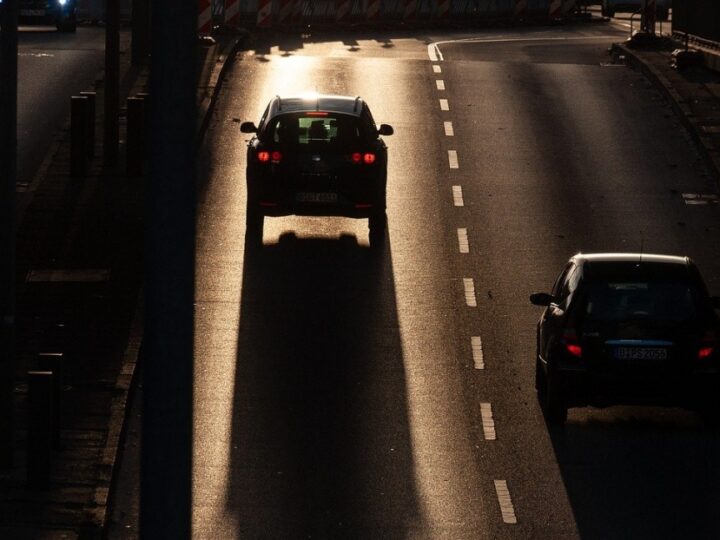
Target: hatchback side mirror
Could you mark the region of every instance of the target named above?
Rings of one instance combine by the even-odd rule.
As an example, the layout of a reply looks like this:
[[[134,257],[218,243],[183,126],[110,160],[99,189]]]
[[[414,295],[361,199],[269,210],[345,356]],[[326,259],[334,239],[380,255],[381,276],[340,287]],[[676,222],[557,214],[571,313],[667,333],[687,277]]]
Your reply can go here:
[[[240,126],[240,131],[243,133],[257,133],[258,129],[257,128],[253,122],[242,122]]]
[[[535,293],[530,295],[530,301],[533,305],[542,306],[549,306],[555,299],[551,294],[545,293]]]
[[[378,130],[378,134],[386,136],[393,135],[394,131],[394,130],[391,125],[385,124],[381,124]]]

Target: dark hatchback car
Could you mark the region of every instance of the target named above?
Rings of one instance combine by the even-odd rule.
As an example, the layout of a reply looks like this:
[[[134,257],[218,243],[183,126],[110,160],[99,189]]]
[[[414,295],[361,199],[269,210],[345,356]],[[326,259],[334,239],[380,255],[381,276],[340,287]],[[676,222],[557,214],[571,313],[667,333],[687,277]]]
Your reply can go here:
[[[696,266],[689,258],[663,255],[602,253],[598,254],[578,254],[571,258],[557,280],[551,293],[535,293],[529,298],[533,304],[546,307],[537,326],[536,383],[539,400],[548,423],[565,423],[568,407],[605,406],[620,404],[639,404],[677,406],[704,411],[714,417],[720,408],[720,357],[717,340],[720,326],[715,309],[720,308],[720,299],[709,296],[706,286]]]
[[[19,22],[22,24],[39,24],[54,25],[60,32],[75,32],[77,27],[77,11],[76,0],[20,0]]]
[[[241,132],[255,134],[248,144],[247,163],[247,238],[249,245],[262,246],[264,217],[293,215],[314,216],[339,216],[368,219],[371,246],[376,247],[383,243],[386,231],[387,148],[381,136],[393,134],[393,128],[386,124],[376,126],[367,103],[359,97],[327,95],[311,95],[296,97],[276,97],[271,100],[257,126],[251,122],[241,123]]]

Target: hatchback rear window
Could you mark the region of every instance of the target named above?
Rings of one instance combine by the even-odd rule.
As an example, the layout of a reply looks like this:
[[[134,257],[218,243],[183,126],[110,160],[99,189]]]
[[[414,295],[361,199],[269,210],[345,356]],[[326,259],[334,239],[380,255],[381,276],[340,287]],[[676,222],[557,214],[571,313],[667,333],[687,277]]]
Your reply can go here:
[[[273,118],[267,128],[265,139],[280,146],[293,147],[299,149],[328,150],[337,149],[343,151],[355,150],[364,142],[368,140],[368,134],[358,117],[344,114],[311,111],[306,113],[285,114]]]

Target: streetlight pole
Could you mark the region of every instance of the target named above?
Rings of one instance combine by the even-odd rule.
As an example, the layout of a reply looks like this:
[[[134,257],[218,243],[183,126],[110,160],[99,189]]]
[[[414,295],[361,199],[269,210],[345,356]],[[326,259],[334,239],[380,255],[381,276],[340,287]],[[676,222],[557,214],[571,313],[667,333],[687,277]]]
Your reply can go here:
[[[143,361],[143,403],[140,533],[142,539],[170,538],[183,540],[191,537],[193,367],[193,319],[195,248],[195,209],[196,205],[194,144],[196,110],[197,1],[153,0],[152,17],[149,110],[149,172],[146,193],[146,308]]]
[[[17,147],[18,27],[19,0],[0,0],[0,318],[0,410],[0,467],[12,466],[13,444],[13,396],[15,361],[15,250],[16,243],[15,232],[15,196],[17,176]]]

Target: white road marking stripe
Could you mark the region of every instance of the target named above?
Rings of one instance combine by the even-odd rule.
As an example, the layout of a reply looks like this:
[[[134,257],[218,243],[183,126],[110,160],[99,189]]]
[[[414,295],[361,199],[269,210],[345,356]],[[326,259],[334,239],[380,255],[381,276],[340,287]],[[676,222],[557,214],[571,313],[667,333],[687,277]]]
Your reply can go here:
[[[494,480],[495,489],[500,507],[503,520],[504,523],[513,524],[517,524],[517,519],[506,480]]]
[[[445,84],[443,80],[436,80],[436,86],[438,90],[445,90]]]
[[[473,336],[471,339],[471,344],[473,360],[475,369],[481,370],[485,369],[484,356],[482,346],[481,337],[477,336]]]
[[[441,66],[437,65],[433,65],[433,72],[436,73],[441,73],[442,71]]]
[[[457,151],[453,150],[449,150],[448,152],[449,166],[452,169],[458,169],[459,167],[458,159],[457,155]]]
[[[443,56],[436,44],[432,43],[427,46],[428,53],[430,60],[434,62],[443,60]]]
[[[454,130],[453,125],[451,121],[445,121],[444,124],[445,135],[448,136],[454,136]]]
[[[440,99],[439,101],[440,105],[440,109],[444,111],[449,111],[449,103],[447,99]]]
[[[460,207],[464,206],[464,202],[463,198],[462,187],[458,185],[452,186],[453,198],[454,202],[454,206]]]
[[[495,425],[492,413],[492,408],[490,403],[480,403],[481,418],[485,440],[496,440],[496,436]]]
[[[465,297],[466,303],[468,307],[477,307],[476,295],[475,294],[474,280],[471,278],[463,278],[464,290]]]
[[[469,242],[467,230],[466,228],[458,228],[457,230],[459,249],[460,253],[469,253]]]
[[[682,196],[686,205],[697,205],[718,204],[720,200],[717,195],[713,194],[705,194],[687,193],[683,193]]]

